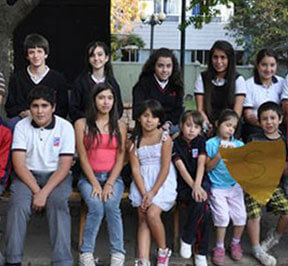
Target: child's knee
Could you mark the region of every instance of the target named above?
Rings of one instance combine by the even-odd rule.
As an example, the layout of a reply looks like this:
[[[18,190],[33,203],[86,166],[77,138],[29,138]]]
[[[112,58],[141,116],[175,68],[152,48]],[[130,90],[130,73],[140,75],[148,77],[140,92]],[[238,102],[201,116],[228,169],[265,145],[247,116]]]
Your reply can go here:
[[[216,213],[213,213],[212,218],[213,216],[214,225],[217,227],[227,227],[229,225],[230,219],[228,212],[227,214],[222,213],[221,215]]]
[[[158,220],[161,220],[160,214],[159,212],[154,210],[153,208],[149,208],[146,213],[146,217],[149,223],[155,223],[160,221]]]

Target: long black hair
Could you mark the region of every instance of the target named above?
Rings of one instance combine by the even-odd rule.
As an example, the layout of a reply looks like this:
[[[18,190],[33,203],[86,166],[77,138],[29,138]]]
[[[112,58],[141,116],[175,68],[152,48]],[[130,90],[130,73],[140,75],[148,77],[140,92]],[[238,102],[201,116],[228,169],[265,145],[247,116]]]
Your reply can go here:
[[[87,147],[88,150],[94,142],[96,137],[97,141],[97,145],[101,139],[101,132],[97,126],[96,122],[98,115],[98,111],[95,102],[97,95],[103,91],[110,90],[113,96],[114,102],[111,110],[109,113],[109,142],[111,142],[114,135],[116,136],[118,147],[121,147],[121,135],[118,122],[117,99],[113,87],[110,85],[101,83],[94,86],[91,95],[91,101],[86,115],[87,133],[88,138]]]
[[[112,66],[111,61],[111,55],[108,46],[103,42],[99,41],[96,41],[89,43],[86,50],[85,61],[85,65],[84,74],[88,73],[87,72],[92,74],[93,72],[92,66],[91,66],[89,62],[89,58],[93,55],[94,51],[97,47],[101,47],[103,50],[106,56],[110,57],[109,58],[104,67],[104,73],[106,80],[107,83],[111,83],[111,80],[114,80],[114,75]]]
[[[148,109],[150,110],[154,117],[160,118],[159,119],[159,123],[160,121],[159,127],[163,125],[165,121],[165,113],[163,108],[159,101],[153,99],[149,99],[140,103],[138,107],[137,106],[137,111],[135,115],[135,125],[132,136],[132,141],[135,142],[136,140],[136,145],[137,149],[139,147],[142,136],[142,127],[139,121],[139,119],[144,112]]]
[[[155,72],[155,65],[159,57],[171,58],[173,67],[172,68],[172,73],[169,79],[171,82],[172,86],[179,97],[183,97],[184,95],[184,86],[179,67],[178,61],[171,49],[165,48],[161,48],[159,49],[154,51],[147,60],[144,65],[141,73],[139,77],[139,81],[144,77],[153,75]]]
[[[278,57],[275,51],[271,49],[267,48],[263,48],[265,49],[261,49],[257,54],[255,63],[254,68],[254,81],[259,84],[259,83],[262,84],[262,82],[259,75],[257,67],[262,60],[265,56],[269,57],[273,57],[275,60],[277,64],[278,60]]]
[[[209,57],[208,66],[206,72],[207,81],[205,83],[205,90],[204,105],[205,111],[210,118],[212,110],[211,107],[212,93],[214,86],[211,81],[216,79],[218,73],[216,71],[213,66],[212,58],[216,49],[223,51],[226,55],[228,59],[228,64],[225,76],[227,93],[227,97],[223,101],[228,103],[228,106],[233,106],[235,101],[235,91],[236,69],[236,63],[235,52],[232,46],[229,42],[222,40],[217,40],[213,45],[209,53]]]

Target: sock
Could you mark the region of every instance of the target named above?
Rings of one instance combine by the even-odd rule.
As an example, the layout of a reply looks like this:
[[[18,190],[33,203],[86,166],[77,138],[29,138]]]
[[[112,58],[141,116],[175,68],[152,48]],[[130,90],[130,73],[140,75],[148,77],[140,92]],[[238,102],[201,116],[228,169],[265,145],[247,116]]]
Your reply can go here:
[[[164,249],[160,248],[158,250],[158,255],[165,255],[167,252],[167,248]]]
[[[216,245],[216,247],[224,249],[224,242],[217,242]]]
[[[231,243],[235,245],[240,243],[240,239],[236,238],[233,237]]]
[[[261,246],[260,245],[259,243],[258,245],[254,246],[252,246],[253,255],[254,254],[263,252],[263,250]]]

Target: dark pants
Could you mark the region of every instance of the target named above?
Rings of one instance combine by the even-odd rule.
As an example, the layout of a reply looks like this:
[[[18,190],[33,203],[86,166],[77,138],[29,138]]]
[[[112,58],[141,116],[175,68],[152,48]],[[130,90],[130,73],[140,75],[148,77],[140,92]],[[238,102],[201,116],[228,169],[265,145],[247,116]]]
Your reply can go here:
[[[187,219],[184,226],[182,234],[182,240],[186,243],[194,245],[194,253],[201,255],[208,255],[209,229],[209,217],[210,213],[208,203],[207,201],[203,202],[195,202],[192,196],[188,203],[187,201],[188,207],[188,214]]]

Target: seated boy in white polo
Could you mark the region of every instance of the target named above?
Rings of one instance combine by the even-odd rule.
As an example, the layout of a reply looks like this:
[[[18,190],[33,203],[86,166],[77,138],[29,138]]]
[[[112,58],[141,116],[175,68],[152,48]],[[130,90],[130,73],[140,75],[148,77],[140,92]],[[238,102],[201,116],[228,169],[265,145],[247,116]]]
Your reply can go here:
[[[6,257],[7,265],[21,265],[23,253],[23,248],[27,225],[29,219],[32,211],[39,211],[45,208],[47,213],[52,251],[52,265],[63,266],[73,265],[73,261],[71,253],[71,241],[70,237],[71,227],[70,215],[68,205],[68,200],[72,190],[72,177],[69,173],[74,152],[75,146],[74,131],[72,125],[67,121],[53,114],[55,110],[55,97],[53,89],[43,86],[32,89],[28,97],[31,115],[18,122],[15,128],[12,145],[12,161],[16,175],[12,176],[11,193],[8,209],[6,233]]]

